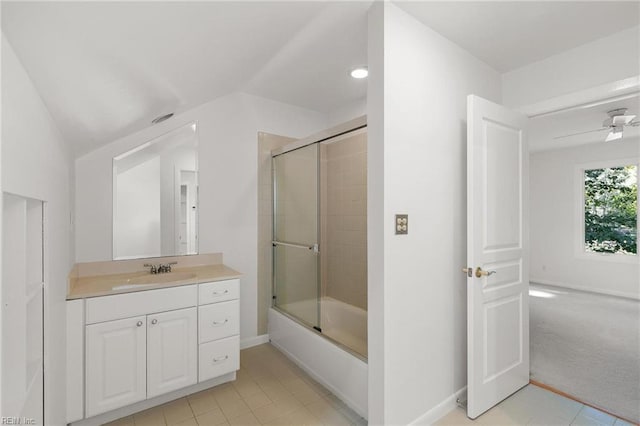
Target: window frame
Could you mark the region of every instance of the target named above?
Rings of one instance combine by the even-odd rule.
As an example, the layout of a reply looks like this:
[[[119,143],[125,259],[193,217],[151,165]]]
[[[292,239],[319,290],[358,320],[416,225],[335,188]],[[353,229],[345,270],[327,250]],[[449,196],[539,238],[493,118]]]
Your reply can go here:
[[[577,164],[575,168],[575,191],[576,195],[575,212],[577,219],[575,232],[575,256],[580,259],[585,260],[606,261],[610,262],[634,264],[640,262],[640,253],[633,254],[613,253],[605,253],[587,252],[585,249],[585,187],[584,175],[586,170],[631,166],[635,166],[637,171],[637,184],[640,185],[640,157],[627,157],[618,159]],[[640,213],[636,216],[636,232],[640,238]],[[637,203],[639,213],[640,211],[640,197],[638,197]]]

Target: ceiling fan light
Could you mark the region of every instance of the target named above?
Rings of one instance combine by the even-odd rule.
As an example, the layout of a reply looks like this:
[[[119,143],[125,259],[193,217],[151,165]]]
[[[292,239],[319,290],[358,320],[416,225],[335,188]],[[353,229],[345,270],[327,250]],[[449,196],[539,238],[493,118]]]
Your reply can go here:
[[[604,141],[608,142],[620,139],[624,136],[623,135],[622,129],[614,128],[608,135]]]

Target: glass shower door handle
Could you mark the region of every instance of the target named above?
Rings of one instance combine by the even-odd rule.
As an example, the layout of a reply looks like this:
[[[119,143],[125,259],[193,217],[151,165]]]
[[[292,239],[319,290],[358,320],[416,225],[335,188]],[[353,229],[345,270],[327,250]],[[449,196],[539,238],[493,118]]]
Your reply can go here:
[[[308,245],[292,243],[276,241],[272,241],[272,245],[275,247],[276,246],[283,246],[297,248],[312,250],[315,253],[319,253],[319,246],[317,243],[312,245]]]

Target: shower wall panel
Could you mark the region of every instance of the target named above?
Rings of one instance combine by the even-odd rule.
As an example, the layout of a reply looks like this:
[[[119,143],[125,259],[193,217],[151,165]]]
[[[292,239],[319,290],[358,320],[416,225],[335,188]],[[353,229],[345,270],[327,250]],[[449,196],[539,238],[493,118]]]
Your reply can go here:
[[[322,296],[327,296],[366,310],[367,304],[367,133],[363,132],[328,144],[321,144],[320,150],[321,162],[321,236],[321,286]]]

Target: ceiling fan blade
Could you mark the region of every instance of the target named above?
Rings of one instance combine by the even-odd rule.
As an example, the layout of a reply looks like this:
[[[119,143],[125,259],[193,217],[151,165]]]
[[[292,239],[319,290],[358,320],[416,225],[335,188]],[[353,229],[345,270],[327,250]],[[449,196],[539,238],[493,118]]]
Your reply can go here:
[[[614,126],[618,126],[627,125],[633,121],[633,119],[637,116],[633,115],[620,115],[612,117],[612,125]]]
[[[600,132],[605,130],[609,130],[609,127],[602,127],[602,128],[591,130],[581,132],[570,134],[554,137],[554,139],[558,139],[570,137],[589,133]]]
[[[635,127],[640,126],[640,121],[633,121],[629,123],[626,125],[629,126]]]

